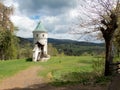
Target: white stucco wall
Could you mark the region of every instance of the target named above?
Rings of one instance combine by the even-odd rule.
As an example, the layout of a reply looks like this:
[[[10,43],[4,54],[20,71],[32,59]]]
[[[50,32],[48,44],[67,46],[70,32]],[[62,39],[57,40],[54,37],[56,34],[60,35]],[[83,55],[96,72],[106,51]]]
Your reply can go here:
[[[44,51],[46,55],[47,53],[47,42],[48,34],[45,32],[37,31],[33,31],[34,45],[37,41],[38,42],[44,45]]]

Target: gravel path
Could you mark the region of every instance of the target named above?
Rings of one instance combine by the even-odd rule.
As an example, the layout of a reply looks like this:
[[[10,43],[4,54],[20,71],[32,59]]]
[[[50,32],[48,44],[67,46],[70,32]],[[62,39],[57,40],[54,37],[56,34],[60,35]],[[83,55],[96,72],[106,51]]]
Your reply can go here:
[[[0,84],[0,90],[9,90],[15,88],[23,88],[28,87],[34,84],[40,84],[42,82],[42,78],[38,77],[38,71],[42,68],[38,66],[33,66],[35,67],[31,67],[27,69],[22,71],[15,75],[2,81]]]

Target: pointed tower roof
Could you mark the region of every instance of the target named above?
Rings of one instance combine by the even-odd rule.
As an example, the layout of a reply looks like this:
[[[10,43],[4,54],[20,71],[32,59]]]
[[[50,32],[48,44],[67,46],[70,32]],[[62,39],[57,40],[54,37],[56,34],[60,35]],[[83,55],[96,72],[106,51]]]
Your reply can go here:
[[[41,24],[41,20],[36,27],[34,31],[36,31],[47,32],[42,23]]]

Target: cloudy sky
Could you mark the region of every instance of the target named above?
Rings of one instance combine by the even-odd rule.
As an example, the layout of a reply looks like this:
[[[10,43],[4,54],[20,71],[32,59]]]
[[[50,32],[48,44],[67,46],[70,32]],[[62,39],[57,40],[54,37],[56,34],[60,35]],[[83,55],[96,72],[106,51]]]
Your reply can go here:
[[[35,28],[38,22],[41,21],[47,30],[49,35],[49,38],[67,39],[76,39],[76,37],[74,35],[70,34],[71,28],[73,24],[76,20],[78,16],[78,12],[77,10],[78,4],[78,0],[4,0],[5,5],[10,6],[14,6],[14,13],[11,17],[11,19],[15,26],[17,26],[19,28],[19,32],[18,30],[17,35],[25,38],[32,37],[32,32]]]

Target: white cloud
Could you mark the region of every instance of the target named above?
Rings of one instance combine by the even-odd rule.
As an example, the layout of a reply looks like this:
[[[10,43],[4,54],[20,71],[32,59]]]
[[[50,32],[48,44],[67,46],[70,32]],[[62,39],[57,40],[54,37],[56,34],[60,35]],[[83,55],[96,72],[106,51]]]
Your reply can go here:
[[[3,0],[4,4],[7,6],[8,6],[15,5],[13,6],[18,5],[12,0],[8,0],[10,1],[6,0]]]
[[[72,2],[64,1],[65,2],[60,1],[57,3],[58,1],[48,3],[50,2],[47,0],[44,1],[44,2],[41,0],[23,0],[18,1],[16,0],[5,0],[5,4],[8,6],[9,6],[13,5],[15,9],[14,15],[11,18],[11,19],[15,26],[17,26],[19,28],[19,32],[18,30],[17,35],[23,37],[27,38],[28,37],[32,37],[32,32],[35,28],[39,20],[37,20],[40,19],[43,23],[43,24],[48,31],[49,35],[50,38],[67,39],[77,39],[71,34],[69,34],[70,29],[72,22],[74,22],[78,16],[78,11],[76,10],[77,6],[76,1],[78,0],[72,0]],[[34,19],[30,17],[34,17],[37,16],[37,19],[35,19]],[[43,2],[42,6],[38,5],[40,4],[42,4],[38,2]],[[47,7],[50,7],[50,9],[45,8]],[[53,1],[55,0],[51,0]],[[38,17],[39,15],[39,18]]]
[[[74,19],[78,17],[79,15],[78,10],[76,9],[71,9],[69,12],[69,14],[70,18]]]
[[[17,33],[18,36],[24,37],[28,38],[26,37],[31,37],[32,36],[32,32],[34,29],[36,25],[36,22],[35,21],[31,19],[26,16],[21,16],[15,15],[11,17],[11,19],[15,26],[17,26],[19,30]]]

